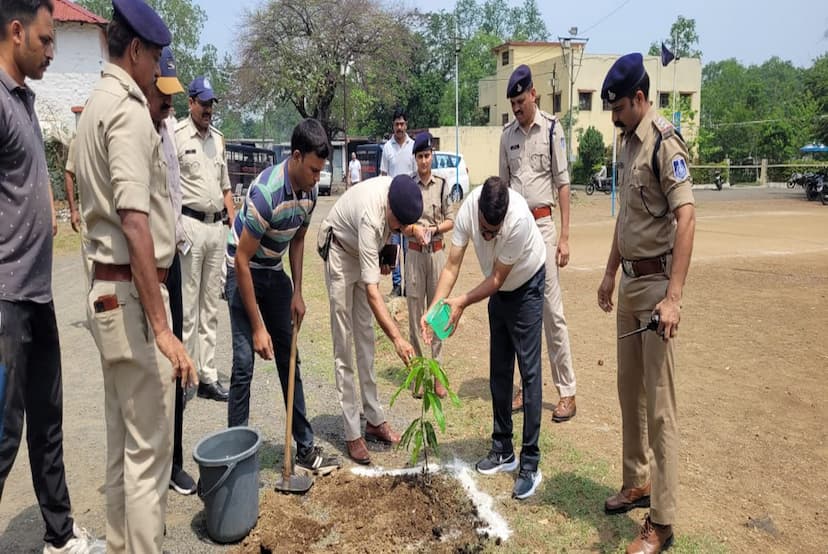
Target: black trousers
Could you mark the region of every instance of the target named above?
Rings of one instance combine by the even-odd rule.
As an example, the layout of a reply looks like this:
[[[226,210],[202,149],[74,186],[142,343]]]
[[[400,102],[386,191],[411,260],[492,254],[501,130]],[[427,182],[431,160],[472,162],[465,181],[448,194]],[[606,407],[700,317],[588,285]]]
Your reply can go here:
[[[59,338],[53,302],[42,304],[32,302],[0,300],[0,500],[19,448],[25,416],[29,459],[33,484],[45,525],[44,541],[60,548],[73,536],[73,522],[63,460],[62,409],[62,376]]]
[[[540,458],[540,453],[538,445],[541,421],[542,396],[541,344],[543,317],[545,265],[523,285],[514,291],[498,292],[490,298],[488,306],[490,334],[490,386],[493,408],[492,451],[505,454],[513,452],[512,438],[513,434],[511,406],[515,357],[517,360],[523,386],[524,417],[520,468],[536,471]]]
[[[165,284],[168,290],[173,331],[174,335],[182,341],[183,325],[183,309],[182,290],[180,256],[177,252],[168,271],[167,279]],[[182,445],[183,431],[183,413],[185,405],[185,394],[180,377],[176,381],[175,393],[174,430],[172,476],[183,467],[183,449]]]

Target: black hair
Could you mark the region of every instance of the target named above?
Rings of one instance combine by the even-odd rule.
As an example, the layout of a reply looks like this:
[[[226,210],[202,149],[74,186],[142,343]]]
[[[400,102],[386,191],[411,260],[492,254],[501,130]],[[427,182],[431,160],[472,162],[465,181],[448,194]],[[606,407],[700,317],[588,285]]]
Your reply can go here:
[[[6,39],[6,26],[17,19],[25,28],[34,20],[40,8],[46,8],[51,15],[53,12],[53,5],[52,0],[0,0],[0,39]]]
[[[298,150],[302,156],[308,153],[313,153],[320,158],[327,159],[330,154],[330,146],[326,132],[321,124],[318,120],[310,118],[306,118],[296,125],[292,133],[291,140],[291,152]]]
[[[404,108],[400,107],[398,107],[394,109],[392,121],[396,121],[397,119],[401,118],[407,122],[407,116]]]
[[[645,100],[649,98],[650,82],[649,74],[645,71],[641,79],[633,86],[628,95],[631,100],[635,97],[638,90],[641,90],[644,96]]]
[[[493,176],[486,179],[483,185],[479,201],[479,207],[482,214],[487,223],[493,226],[499,225],[504,219],[509,206],[509,186],[496,176]]]
[[[118,59],[124,56],[133,39],[139,39],[145,48],[161,48],[161,45],[157,45],[143,39],[123,17],[113,11],[112,19],[108,23],[106,30],[108,53],[110,59]]]

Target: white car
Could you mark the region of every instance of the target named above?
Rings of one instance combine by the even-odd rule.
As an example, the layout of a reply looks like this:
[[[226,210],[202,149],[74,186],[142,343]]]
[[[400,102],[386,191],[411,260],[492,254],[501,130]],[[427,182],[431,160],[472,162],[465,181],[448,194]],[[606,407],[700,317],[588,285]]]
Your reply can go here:
[[[331,166],[330,161],[326,160],[324,168],[320,173],[320,178],[318,182],[318,193],[320,196],[325,195],[331,196],[332,181],[332,177]]]
[[[445,179],[447,184],[451,186],[451,191],[454,201],[459,201],[466,197],[469,191],[470,184],[468,170],[464,159],[462,155],[458,155],[452,152],[434,151],[432,158],[432,173]]]

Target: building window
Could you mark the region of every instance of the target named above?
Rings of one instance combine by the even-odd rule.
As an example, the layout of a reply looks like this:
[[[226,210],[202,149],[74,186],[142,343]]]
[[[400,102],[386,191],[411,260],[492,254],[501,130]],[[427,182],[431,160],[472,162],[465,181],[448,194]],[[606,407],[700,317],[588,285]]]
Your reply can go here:
[[[562,110],[562,94],[559,92],[554,94],[553,99],[553,113],[560,113]]]
[[[502,125],[506,125],[509,121],[509,118],[508,113],[502,113],[501,121]]]
[[[659,92],[659,102],[658,107],[661,109],[670,108],[670,93],[664,92]]]
[[[602,99],[602,107],[603,111],[611,111],[612,107],[610,101],[606,99]]]
[[[504,50],[501,55],[502,65],[504,66],[509,65],[509,52],[508,50]]]
[[[483,114],[487,123],[490,122],[491,118],[490,113],[490,106],[486,106],[482,108]]]
[[[579,110],[584,111],[591,111],[592,107],[592,92],[579,92]]]

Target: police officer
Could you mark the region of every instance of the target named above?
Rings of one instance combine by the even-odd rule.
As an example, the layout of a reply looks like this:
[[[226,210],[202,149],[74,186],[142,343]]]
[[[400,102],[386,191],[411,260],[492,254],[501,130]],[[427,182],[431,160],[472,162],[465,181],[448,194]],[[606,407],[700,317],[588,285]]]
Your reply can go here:
[[[404,228],[403,232],[408,238],[409,251],[405,260],[405,285],[409,319],[409,332],[411,342],[418,356],[422,356],[419,336],[420,332],[419,323],[426,307],[433,302],[437,283],[440,274],[446,262],[446,254],[443,236],[454,228],[456,206],[450,202],[450,191],[442,177],[432,175],[431,169],[432,159],[432,135],[427,132],[421,132],[414,140],[413,151],[417,168],[416,180],[423,196],[423,213],[417,222]],[[431,356],[439,361],[442,343],[436,336],[431,345]],[[435,392],[442,398],[447,394],[441,383],[435,382]]]
[[[640,53],[621,56],[611,67],[602,86],[601,97],[611,105],[613,123],[623,132],[618,177],[621,204],[605,273],[597,294],[599,307],[608,313],[613,309],[612,296],[619,264],[623,268],[618,295],[617,330],[620,335],[647,325],[654,313],[660,317],[657,333],[646,332],[618,340],[618,388],[623,430],[623,483],[620,492],[605,501],[605,511],[609,514],[624,513],[636,507],[651,507],[638,536],[627,548],[628,553],[660,552],[672,544],[678,485],[678,455],[679,439],[676,421],[674,342],[680,319],[682,293],[690,262],[695,228],[695,211],[686,145],[672,125],[661,116],[648,100],[650,82]]]
[[[372,314],[394,346],[398,356],[405,364],[414,354],[414,348],[403,337],[389,313],[378,287],[380,275],[389,273],[392,265],[380,263],[380,253],[392,232],[400,232],[403,227],[416,222],[423,213],[422,195],[415,181],[409,175],[399,175],[393,179],[383,176],[368,179],[347,190],[335,204],[321,225],[316,245],[325,262],[325,275],[329,298],[337,390],[343,413],[347,451],[350,458],[361,464],[370,464],[370,455],[360,430],[360,412],[355,389],[351,344],[353,339],[362,401],[366,420],[365,437],[370,440],[394,444],[401,438],[388,424],[378,398],[374,362],[375,341]]]
[[[107,436],[106,492],[108,552],[162,552],[167,494],[172,462],[174,379],[179,375],[184,382],[195,382],[195,371],[186,350],[169,327],[168,294],[163,283],[173,258],[175,223],[168,194],[167,170],[159,136],[153,126],[146,98],[157,77],[162,46],[170,44],[171,34],[157,13],[141,0],[113,0],[113,16],[107,28],[107,42],[110,62],[104,68],[101,79],[93,89],[78,124],[76,170],[83,201],[82,211],[87,225],[93,279],[87,302],[89,327],[102,358]]]
[[[570,185],[562,127],[554,117],[540,110],[536,104],[537,94],[533,85],[531,71],[526,65],[520,65],[510,76],[507,92],[515,119],[504,128],[501,138],[499,153],[499,177],[526,199],[546,245],[546,274],[543,324],[554,384],[558,390],[560,398],[553,412],[553,422],[565,422],[576,415],[576,384],[559,280],[559,268],[567,266],[569,259]],[[561,228],[559,237],[552,216],[556,193],[560,204]],[[522,392],[518,389],[512,404],[513,411],[521,410],[523,403]]]
[[[185,344],[196,362],[200,381],[198,391],[200,397],[227,402],[228,392],[218,379],[215,356],[218,309],[223,277],[226,233],[223,221],[232,221],[235,214],[231,187],[226,161],[224,138],[220,131],[211,125],[214,104],[218,101],[208,78],[199,75],[189,85],[189,116],[178,123],[175,134],[181,171],[183,224],[187,241],[181,260],[183,291],[184,319],[183,331]]]

